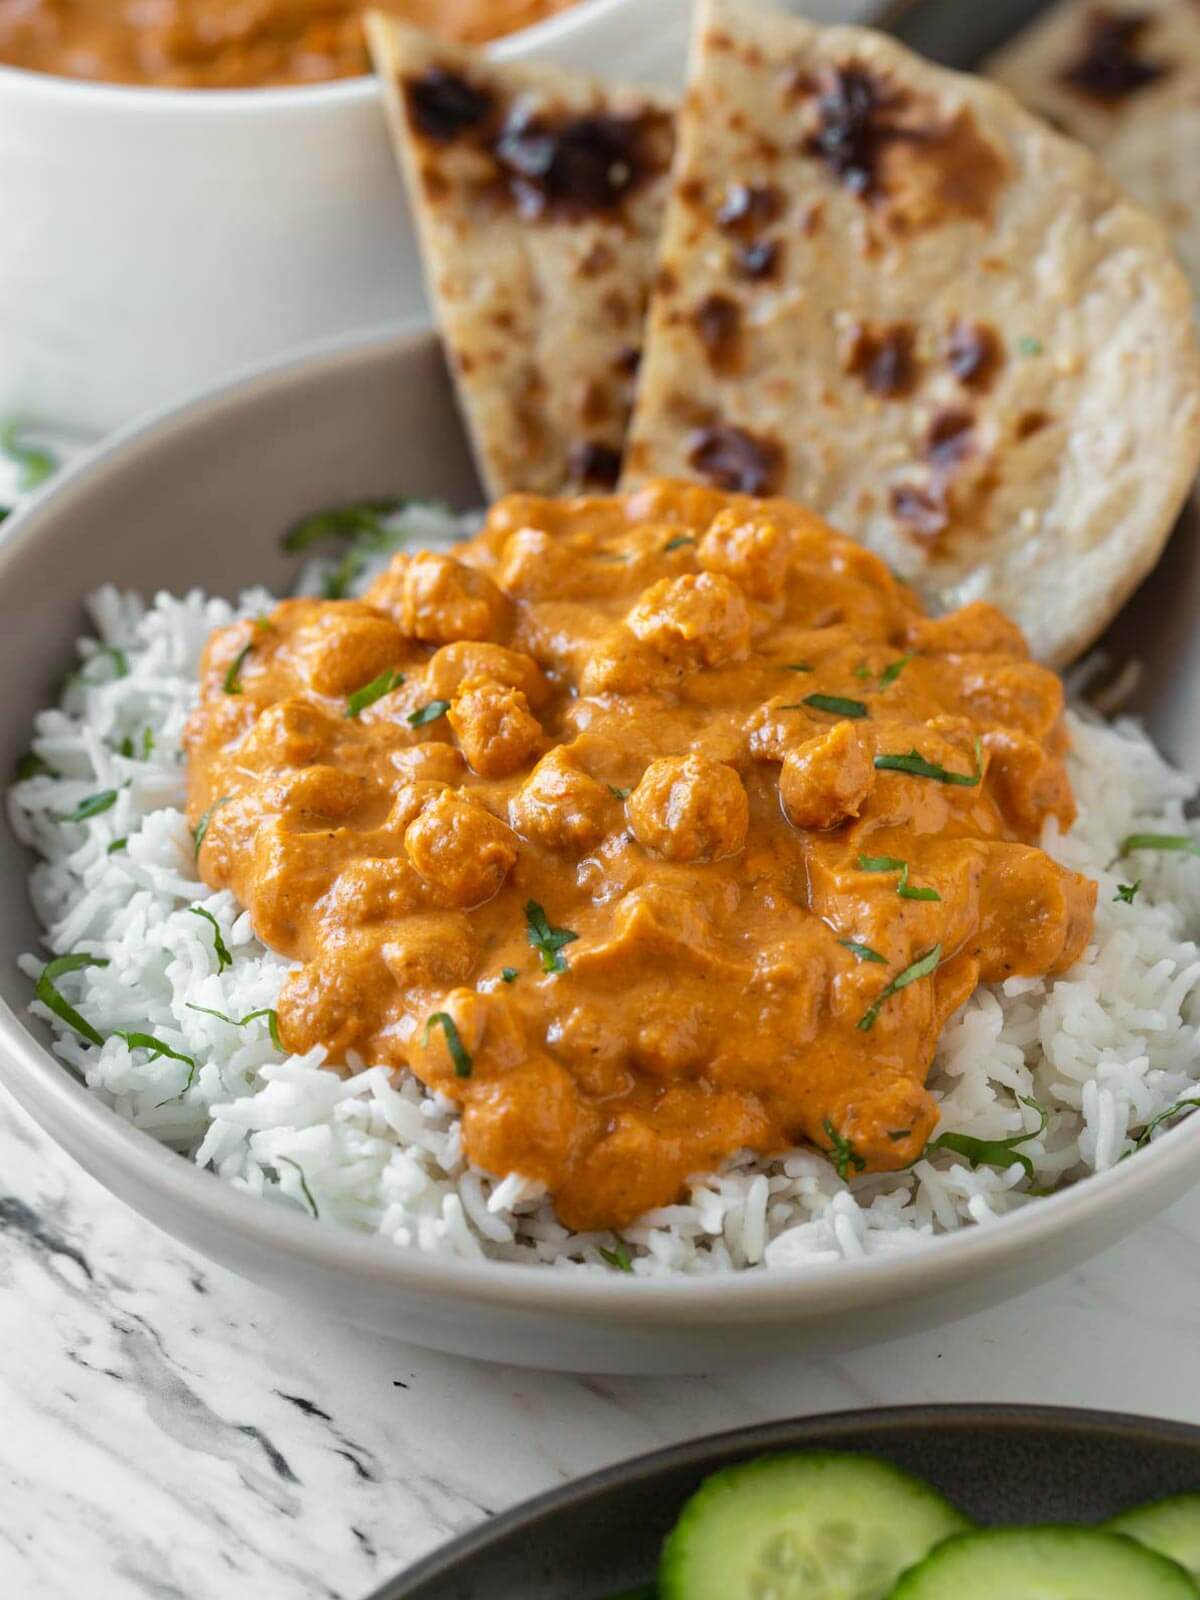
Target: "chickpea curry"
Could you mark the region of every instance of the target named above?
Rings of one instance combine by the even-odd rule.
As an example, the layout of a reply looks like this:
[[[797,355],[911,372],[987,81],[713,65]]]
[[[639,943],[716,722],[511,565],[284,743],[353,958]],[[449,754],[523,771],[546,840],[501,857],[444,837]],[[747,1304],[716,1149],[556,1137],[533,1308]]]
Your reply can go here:
[[[362,0],[156,0],[150,5],[131,0],[0,0],[0,63],[80,79],[179,88],[247,88],[316,82],[370,73],[371,67],[361,25]],[[457,42],[480,43],[517,31],[569,7],[576,0],[372,0],[377,8]]]
[[[1060,866],[1036,844],[1046,818],[1072,824],[1060,680],[1031,661],[1016,626],[982,602],[932,619],[878,559],[797,506],[660,480],[629,496],[553,501],[516,494],[495,505],[479,537],[451,553],[399,553],[361,600],[296,599],[215,632],[204,655],[200,702],[188,727],[189,813],[204,881],[235,893],[265,945],[296,961],[277,1006],[282,1043],[293,1052],[324,1046],[336,1071],[377,1063],[412,1072],[461,1106],[466,1152],[481,1169],[543,1182],[571,1228],[613,1228],[678,1197],[686,1179],[745,1149],[773,1155],[803,1140],[827,1152],[844,1174],[900,1169],[921,1155],[939,1114],[925,1083],[943,1023],[980,983],[1063,971],[1080,955],[1091,931],[1096,885]]]

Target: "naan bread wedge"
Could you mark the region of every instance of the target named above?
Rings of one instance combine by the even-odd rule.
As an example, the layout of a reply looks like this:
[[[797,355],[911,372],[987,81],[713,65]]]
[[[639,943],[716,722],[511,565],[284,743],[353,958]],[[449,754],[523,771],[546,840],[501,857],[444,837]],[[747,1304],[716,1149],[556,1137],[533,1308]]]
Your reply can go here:
[[[1065,0],[990,60],[985,70],[1032,108],[1093,147],[1117,182],[1165,223],[1196,292],[1200,296],[1200,4],[1195,0],[1140,0],[1134,5],[1101,6],[1090,0]]]
[[[657,92],[601,84],[550,66],[499,62],[374,13],[368,19],[368,35],[418,224],[427,278],[482,476],[491,497],[517,489],[549,494],[568,488],[612,488],[618,476],[640,353],[644,315],[666,196],[674,139],[674,104]]]
[[[1158,223],[1124,200],[1088,150],[1056,133],[994,85],[937,68],[870,30],[819,27],[731,0],[702,4],[627,462],[627,486],[661,475],[698,478],[727,489],[794,497],[878,552],[935,606],[991,600],[1019,621],[1040,659],[1061,664],[1090,643],[1157,559],[1200,462],[1200,371],[1187,286]]]

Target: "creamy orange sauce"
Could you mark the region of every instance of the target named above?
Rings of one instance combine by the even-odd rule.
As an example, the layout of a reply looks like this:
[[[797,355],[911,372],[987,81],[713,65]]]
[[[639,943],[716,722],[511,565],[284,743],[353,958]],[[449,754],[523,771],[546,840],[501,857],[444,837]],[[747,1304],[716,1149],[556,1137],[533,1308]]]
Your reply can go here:
[[[924,1084],[942,1025],[980,982],[1064,970],[1081,952],[1091,928],[1096,886],[1056,864],[1034,844],[1048,815],[1072,822],[1059,679],[1030,661],[1017,628],[985,604],[930,620],[878,559],[796,506],[662,482],[629,497],[555,501],[513,496],[494,507],[480,537],[451,555],[400,553],[362,601],[286,600],[266,618],[218,630],[204,654],[201,701],[187,732],[191,824],[209,816],[198,861],[208,884],[233,889],[265,944],[303,964],[284,983],[278,1022],[290,1050],[325,1045],[332,1064],[405,1067],[461,1104],[468,1154],[497,1177],[517,1172],[545,1183],[572,1227],[619,1227],[743,1147],[768,1154],[805,1140],[832,1153],[846,1171],[897,1169],[920,1155],[938,1115]]]
[[[244,88],[315,82],[365,74],[371,70],[361,26],[361,0],[0,0],[0,62],[61,76],[118,83],[195,88]],[[372,0],[376,8],[457,41],[479,43],[511,33],[568,8],[576,0]]]

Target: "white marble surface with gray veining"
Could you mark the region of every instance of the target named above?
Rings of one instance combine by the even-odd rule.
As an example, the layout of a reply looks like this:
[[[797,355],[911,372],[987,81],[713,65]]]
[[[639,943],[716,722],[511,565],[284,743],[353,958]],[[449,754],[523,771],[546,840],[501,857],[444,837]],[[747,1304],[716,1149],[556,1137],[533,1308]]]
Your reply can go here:
[[[0,1101],[0,1597],[11,1600],[123,1600],[361,1600],[377,1583],[448,1537],[518,1500],[610,1462],[689,1436],[757,1420],[884,1403],[987,1400],[1105,1406],[1200,1421],[1200,1193],[1193,1196],[1108,1254],[1054,1285],[946,1329],[833,1360],[793,1362],[701,1379],[580,1379],[481,1366],[404,1346],[298,1312],[184,1250],[124,1207],[60,1153],[3,1094]]]

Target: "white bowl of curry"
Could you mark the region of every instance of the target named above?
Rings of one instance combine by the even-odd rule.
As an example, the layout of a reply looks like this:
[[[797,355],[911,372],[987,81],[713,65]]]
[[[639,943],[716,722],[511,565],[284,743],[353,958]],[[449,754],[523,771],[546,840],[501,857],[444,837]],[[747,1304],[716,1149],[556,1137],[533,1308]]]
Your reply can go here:
[[[31,417],[95,436],[249,365],[309,343],[411,315],[424,304],[414,242],[361,32],[358,0],[272,0],[250,7],[227,0],[170,0],[166,6],[126,7],[95,0],[63,7],[54,0],[0,0],[0,191],[5,195],[6,241],[0,252],[0,414]],[[631,79],[679,76],[683,61],[684,0],[655,0],[660,21],[649,43],[636,21],[637,0],[388,0],[398,13],[473,40],[494,38],[503,53],[550,59]]]
[[[861,693],[895,695],[895,720],[855,717],[806,684],[800,623],[763,622],[770,600],[743,597],[772,581],[772,537],[723,539],[718,518],[704,570],[738,567],[742,604],[721,584],[682,570],[629,623],[624,648],[563,638],[563,663],[595,697],[586,737],[600,782],[545,769],[562,758],[524,748],[556,690],[514,660],[508,692],[448,693],[481,782],[524,795],[529,833],[548,830],[545,846],[464,937],[498,982],[455,992],[459,1042],[475,1051],[471,1007],[503,988],[506,966],[527,963],[521,901],[546,900],[548,961],[563,953],[587,991],[575,1025],[595,1032],[597,1074],[612,1069],[602,1045],[657,1006],[663,1015],[642,1043],[673,1083],[657,1101],[668,1121],[690,1093],[688,1035],[667,1016],[675,988],[698,983],[731,1030],[745,1025],[745,951],[812,960],[856,991],[848,1029],[813,1030],[797,1015],[771,1047],[787,1051],[790,1032],[823,1042],[824,1057],[788,1113],[828,1150],[830,1126],[875,1166],[902,1165],[931,1123],[924,1089],[912,1067],[921,1041],[986,965],[1050,971],[1069,962],[1087,928],[1090,888],[1016,838],[998,853],[986,843],[1000,824],[974,782],[979,764],[1005,755],[976,747],[931,635],[899,674],[889,639]],[[479,1357],[589,1370],[689,1370],[784,1350],[842,1348],[952,1318],[1075,1265],[1166,1205],[1193,1180],[1200,1123],[1185,1124],[1130,1161],[989,1226],[934,1240],[918,1251],[779,1272],[652,1280],[440,1259],[314,1224],[227,1188],[123,1123],[47,1053],[14,960],[37,942],[33,916],[16,887],[28,860],[6,833],[0,863],[12,886],[0,927],[0,1064],[5,1085],[53,1136],[116,1193],[189,1244],[269,1287],[389,1333]],[[284,594],[294,571],[277,538],[302,513],[358,495],[420,492],[468,508],[480,497],[433,339],[421,335],[369,343],[272,371],[132,433],[79,467],[11,526],[0,548],[0,578],[13,604],[0,665],[27,692],[11,697],[0,731],[0,759],[14,761],[79,629],[76,596],[106,581],[137,589],[232,591],[256,581]],[[812,869],[856,924],[788,929],[775,832],[852,817],[863,784],[901,782],[908,718],[923,716],[922,760],[962,779],[919,794],[926,865],[943,898],[899,897],[896,874],[851,864],[820,844]],[[776,809],[728,764],[728,718],[692,704],[702,747],[685,769],[659,772],[629,740],[597,710],[605,694],[643,696],[642,718],[659,716],[649,682],[677,650],[731,656],[712,676],[769,708],[754,735],[784,806]],[[439,916],[469,921],[456,897],[478,898],[472,874],[510,872],[505,840],[452,784],[413,770],[402,787],[413,861],[428,844],[446,899]],[[1002,789],[1003,832],[1028,835],[1036,812],[1070,810],[1059,767],[1057,680],[1011,659],[988,691],[1016,693],[1035,723]],[[285,1028],[329,1030],[332,1009],[373,1054],[406,1029],[421,1073],[456,1086],[449,1034],[411,1026],[393,992],[372,1010],[371,995],[301,967]],[[642,1151],[610,1145],[585,1182],[559,1198],[570,1221],[611,1223],[672,1187],[669,1134],[652,1161]],[[607,871],[630,872],[634,840],[659,860],[654,882],[616,914],[554,876],[554,830],[598,827],[614,835]],[[814,566],[809,607],[851,608],[870,637],[891,584],[872,557],[839,544],[822,593]],[[259,670],[285,680],[302,645],[311,671],[340,671],[351,651],[321,652],[320,602],[285,602]],[[1200,575],[1188,541],[1173,568],[1121,625],[1139,629],[1154,683],[1156,640],[1171,640],[1169,614],[1187,615]],[[959,955],[885,991],[849,945],[923,947],[926,930],[902,929],[909,918],[932,918]],[[409,606],[466,608],[486,634],[499,590],[455,591],[452,572],[416,557],[401,575]],[[631,529],[576,528],[578,547],[556,581],[566,594],[597,532],[625,541],[627,561],[662,560],[658,506],[646,503]],[[203,754],[209,718],[247,715],[227,697],[206,699],[192,730],[196,810],[239,779]],[[480,638],[414,658],[410,690],[417,715],[428,705],[426,675],[508,647]],[[206,847],[211,875],[244,872],[236,799]],[[525,1136],[547,1106],[579,1123],[588,1101],[541,1077],[528,1088]],[[674,987],[639,990],[639,936],[679,954]],[[735,1094],[701,1130],[702,1155],[729,1149],[728,1136],[771,1147],[772,1129],[718,1126],[740,1101]],[[1153,727],[1187,760],[1189,748],[1163,672],[1148,707]],[[349,609],[358,679],[382,646],[378,618]],[[369,709],[337,735],[360,758],[390,735]],[[779,717],[811,721],[812,734],[776,765],[768,748]],[[315,909],[301,896],[274,902],[284,949]],[[476,1119],[494,1165],[521,1118]],[[873,776],[824,730],[848,725],[874,753]],[[387,757],[401,767],[455,746],[398,739]],[[1174,660],[1174,683],[1193,685],[1200,671],[1195,642]],[[238,638],[214,641],[209,675],[226,680]],[[868,1086],[855,1113],[838,1099],[845,1068]],[[535,553],[506,536],[503,560],[543,571]],[[765,662],[799,690],[764,691]],[[801,519],[793,533],[801,544],[826,537]],[[716,895],[702,932],[692,927],[700,901]],[[552,1133],[540,1146],[548,1164],[560,1147]],[[269,883],[236,885],[250,903]],[[974,917],[975,936],[945,930]],[[823,619],[826,650],[840,624]],[[532,981],[522,1006],[543,1004]],[[630,839],[607,825],[624,814]],[[578,943],[553,938],[570,924]]]

